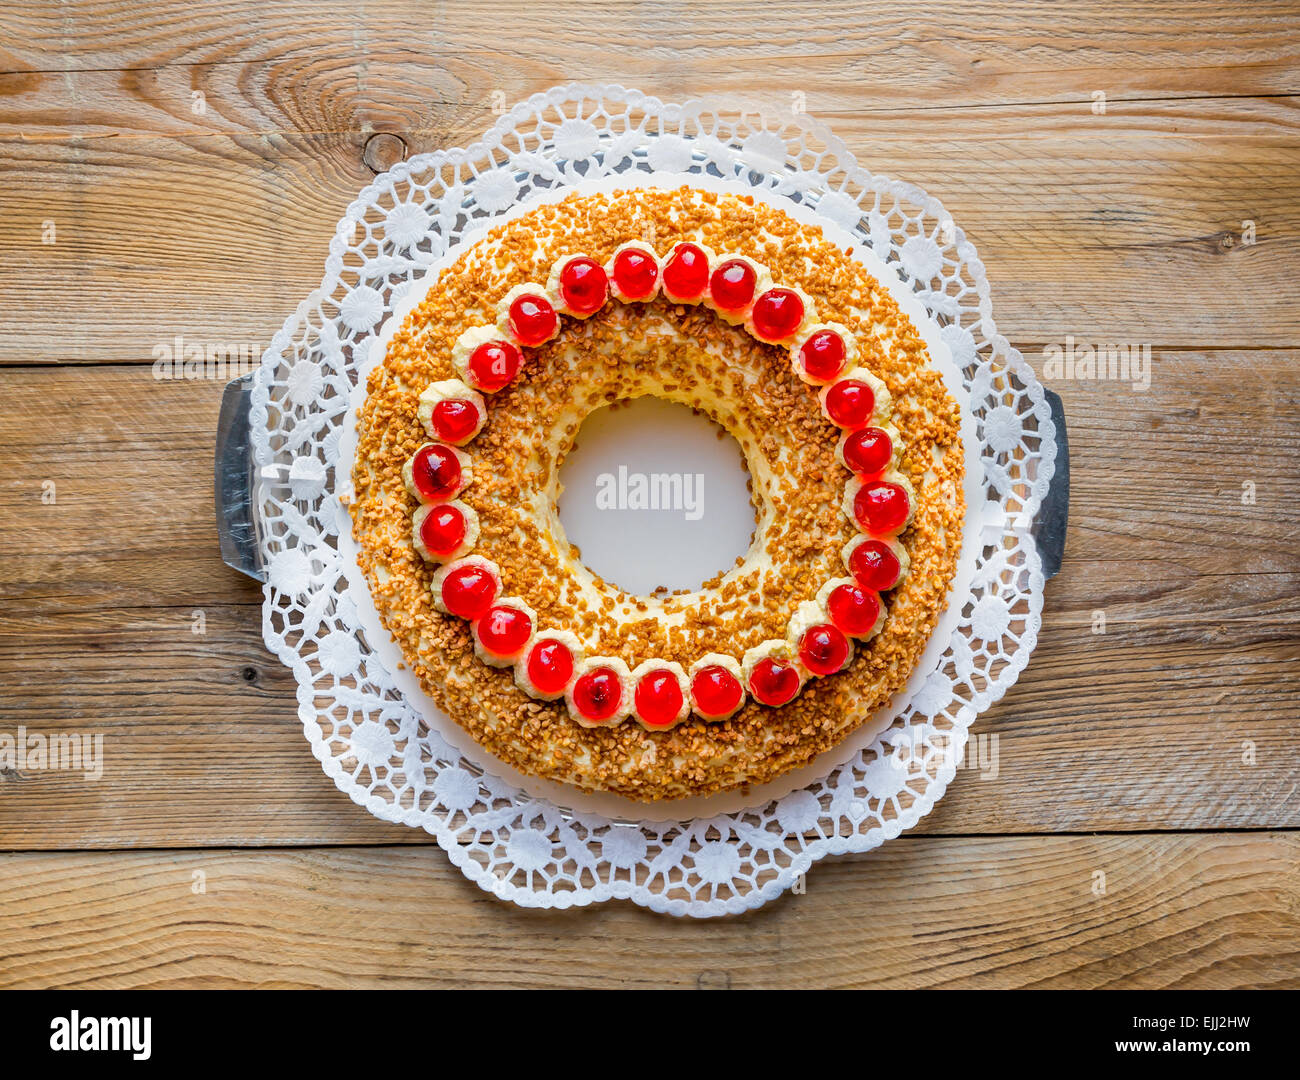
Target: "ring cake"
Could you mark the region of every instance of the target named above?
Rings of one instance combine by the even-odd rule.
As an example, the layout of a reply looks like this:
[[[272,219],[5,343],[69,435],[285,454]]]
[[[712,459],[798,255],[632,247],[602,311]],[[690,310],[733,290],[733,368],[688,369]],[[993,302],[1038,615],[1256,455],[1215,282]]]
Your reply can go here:
[[[569,197],[499,225],[447,267],[396,332],[368,384],[360,419],[351,513],[361,561],[383,623],[431,698],[489,752],[526,774],[646,800],[705,794],[773,779],[840,741],[905,685],[943,608],[958,556],[964,511],[960,417],[914,326],[861,263],[785,213],[747,198],[684,188]],[[682,403],[711,417],[740,443],[752,478],[759,525],[748,553],[694,591],[631,595],[585,568],[558,521],[559,469],[585,417],[597,408],[645,395]]]

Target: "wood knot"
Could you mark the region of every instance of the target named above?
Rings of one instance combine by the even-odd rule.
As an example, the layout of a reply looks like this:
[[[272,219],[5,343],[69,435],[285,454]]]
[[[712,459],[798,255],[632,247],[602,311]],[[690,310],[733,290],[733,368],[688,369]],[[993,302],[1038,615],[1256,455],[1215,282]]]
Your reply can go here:
[[[406,158],[408,149],[407,145],[401,137],[393,133],[380,132],[368,137],[363,150],[363,162],[373,173],[378,174],[387,170]]]

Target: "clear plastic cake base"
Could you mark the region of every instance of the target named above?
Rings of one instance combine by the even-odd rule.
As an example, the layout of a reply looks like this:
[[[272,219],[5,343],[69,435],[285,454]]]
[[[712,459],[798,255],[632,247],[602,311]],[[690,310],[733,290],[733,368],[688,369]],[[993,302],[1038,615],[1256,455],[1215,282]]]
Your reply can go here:
[[[804,114],[770,117],[696,101],[674,106],[619,87],[570,85],[517,104],[473,147],[421,155],[376,178],[349,208],[331,245],[324,281],[278,332],[253,379],[249,417],[257,559],[265,568],[264,636],[267,644],[295,673],[303,732],[325,771],[342,791],[379,818],[427,830],[471,880],[497,896],[527,907],[566,907],[623,898],[666,913],[704,917],[752,909],[780,894],[825,855],[869,850],[913,825],[934,806],[961,765],[971,722],[1013,684],[1035,646],[1045,580],[1031,527],[1053,476],[1057,436],[1042,386],[993,325],[987,279],[972,246],[938,203],[914,187],[871,175],[825,128]],[[851,247],[915,322],[965,417],[967,515],[962,560],[947,609],[913,678],[896,698],[838,747],[769,785],[706,797],[650,805],[521,776],[485,752],[425,696],[377,619],[340,498],[349,492],[358,396],[388,337],[442,267],[493,223],[572,191],[686,184],[752,194],[826,230],[828,237]]]

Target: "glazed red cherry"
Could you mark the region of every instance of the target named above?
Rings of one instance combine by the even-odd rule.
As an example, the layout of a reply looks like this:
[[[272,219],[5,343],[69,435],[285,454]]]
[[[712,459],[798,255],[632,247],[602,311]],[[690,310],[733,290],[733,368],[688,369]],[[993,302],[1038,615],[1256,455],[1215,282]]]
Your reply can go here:
[[[467,440],[475,433],[480,419],[478,409],[472,402],[462,399],[445,399],[434,404],[431,415],[431,426],[436,437],[448,443],[459,444]]]
[[[527,642],[532,632],[532,621],[527,613],[516,608],[502,605],[490,607],[477,623],[475,629],[477,638],[486,651],[498,657],[509,657],[517,655]]]
[[[559,288],[565,304],[576,314],[585,316],[594,313],[605,303],[608,293],[608,279],[604,268],[593,259],[580,255],[569,260],[562,269],[559,278]]]
[[[844,634],[833,625],[822,624],[809,628],[802,637],[799,645],[801,661],[811,673],[822,676],[834,674],[843,668],[849,657],[849,643]]]
[[[572,652],[563,642],[548,638],[535,645],[529,654],[526,668],[529,678],[539,691],[545,694],[558,694],[568,686],[574,672],[574,658]]]
[[[781,706],[793,699],[800,689],[800,678],[798,672],[792,665],[777,661],[769,657],[762,660],[755,666],[750,678],[750,689],[756,700],[765,705],[774,706]]]
[[[864,425],[872,415],[875,405],[874,393],[868,384],[859,380],[847,379],[833,384],[826,393],[825,400],[826,411],[833,423],[842,428],[851,429]]]
[[[748,263],[739,259],[731,259],[720,264],[710,277],[710,289],[713,300],[717,307],[726,311],[736,311],[744,308],[752,301],[756,286],[756,273]]]
[[[453,498],[460,489],[462,482],[462,468],[459,460],[452,448],[441,444],[429,444],[416,451],[412,464],[412,482],[421,499],[427,502],[438,502]]]
[[[451,556],[462,544],[465,538],[467,526],[464,515],[459,508],[450,505],[434,506],[424,518],[420,527],[420,539],[427,550],[434,555],[443,558]]]
[[[669,670],[649,671],[641,677],[635,689],[634,701],[637,712],[644,724],[651,727],[668,727],[678,718],[684,700],[680,685],[675,675]]]
[[[700,300],[708,286],[709,279],[708,256],[699,246],[688,243],[679,243],[675,247],[663,269],[663,285],[673,298],[687,301]]]
[[[728,669],[720,665],[708,665],[697,672],[691,684],[692,697],[703,715],[715,717],[729,714],[739,705],[744,693],[741,683]]]
[[[572,692],[574,704],[583,718],[593,721],[608,720],[618,712],[622,699],[622,683],[618,672],[609,667],[598,667],[585,672],[575,683]]]
[[[886,535],[897,531],[902,528],[910,513],[909,499],[906,490],[897,484],[879,480],[863,485],[854,498],[854,516],[859,526],[866,532],[879,535]]]
[[[522,363],[522,355],[517,347],[511,343],[503,341],[491,341],[478,346],[471,355],[467,365],[469,380],[476,388],[488,392],[495,392],[510,383],[518,373]]]
[[[892,461],[893,453],[892,440],[887,432],[880,428],[868,427],[851,432],[845,440],[843,451],[845,462],[854,473],[871,476],[878,474],[886,469]]]
[[[498,584],[494,575],[484,567],[472,563],[457,568],[445,576],[441,589],[442,604],[452,614],[468,620],[479,619],[486,613],[496,598],[498,591]]]
[[[769,341],[781,341],[793,335],[803,321],[805,312],[803,300],[792,290],[778,287],[769,289],[759,296],[752,310],[751,317],[757,337]]]
[[[849,568],[854,577],[865,589],[881,592],[889,590],[897,584],[901,573],[901,562],[890,546],[881,540],[867,539],[858,544],[853,550],[849,558]]]
[[[525,293],[515,298],[509,308],[509,326],[520,343],[526,346],[536,346],[548,340],[555,332],[558,326],[558,316],[547,298],[537,294]]]
[[[803,371],[812,379],[825,383],[836,377],[842,370],[846,361],[847,353],[844,341],[840,334],[830,329],[822,329],[813,333],[801,347],[799,355]]]
[[[827,608],[835,628],[846,634],[857,636],[869,633],[876,623],[880,613],[880,602],[877,595],[856,585],[845,583],[832,590],[827,599]]]
[[[613,281],[620,294],[630,301],[647,300],[653,293],[659,278],[659,268],[655,259],[646,252],[635,248],[626,248],[615,256],[612,267]]]

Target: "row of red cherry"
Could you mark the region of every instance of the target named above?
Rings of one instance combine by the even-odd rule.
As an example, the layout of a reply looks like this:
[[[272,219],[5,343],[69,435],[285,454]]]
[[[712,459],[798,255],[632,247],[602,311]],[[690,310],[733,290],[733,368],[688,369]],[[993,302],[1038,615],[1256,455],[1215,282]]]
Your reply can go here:
[[[871,637],[883,621],[879,593],[895,586],[905,572],[906,556],[893,537],[911,518],[911,498],[903,485],[883,478],[894,457],[890,433],[869,423],[877,411],[876,391],[865,378],[843,377],[856,346],[844,328],[820,323],[804,334],[811,306],[798,291],[774,286],[758,291],[764,268],[742,256],[717,258],[700,245],[683,241],[662,262],[649,246],[635,241],[621,246],[605,265],[581,254],[558,260],[547,288],[527,284],[511,290],[500,306],[497,329],[481,327],[464,332],[452,358],[465,383],[465,397],[441,395],[425,419],[431,434],[442,441],[423,445],[408,464],[408,486],[423,505],[417,512],[416,545],[426,557],[446,564],[435,577],[435,599],[440,609],[469,621],[480,657],[497,666],[515,665],[517,681],[533,696],[553,700],[563,695],[578,722],[597,725],[633,715],[648,728],[665,729],[694,711],[709,720],[728,717],[743,704],[746,687],[761,704],[780,706],[793,699],[808,675],[829,675],[843,669],[851,654],[850,637]],[[853,577],[831,588],[823,599],[827,620],[804,628],[791,655],[746,655],[744,667],[724,656],[694,666],[688,676],[678,665],[653,660],[632,672],[618,659],[582,660],[571,634],[535,632],[535,614],[522,601],[501,598],[497,567],[482,558],[462,558],[477,534],[475,511],[454,499],[468,482],[468,458],[456,448],[477,435],[487,417],[480,391],[493,394],[513,381],[523,364],[520,348],[540,346],[558,333],[560,313],[584,319],[602,308],[611,295],[624,302],[647,302],[661,293],[675,303],[706,303],[730,322],[743,322],[753,335],[769,344],[790,344],[794,371],[804,381],[819,386],[823,414],[844,432],[837,452],[856,479],[850,510],[864,536],[847,548],[845,561]]]
[[[757,702],[775,707],[788,703],[801,689],[807,675],[826,676],[843,669],[851,652],[848,637],[870,636],[882,618],[879,593],[895,586],[903,573],[897,549],[885,540],[866,538],[855,546],[848,560],[856,585],[842,584],[829,592],[826,604],[831,622],[809,627],[800,638],[796,654],[803,669],[773,656],[747,656],[742,664],[724,656],[709,656],[686,673],[676,664],[652,660],[629,672],[618,658],[585,659],[573,635],[535,630],[537,619],[531,608],[517,599],[502,599],[499,571],[490,561],[474,556],[450,562],[435,575],[435,598],[439,609],[469,621],[479,655],[493,666],[515,666],[516,681],[533,696],[549,701],[564,697],[574,717],[585,724],[603,724],[631,715],[651,730],[671,727],[693,711],[707,720],[725,719],[743,705],[746,685]]]

